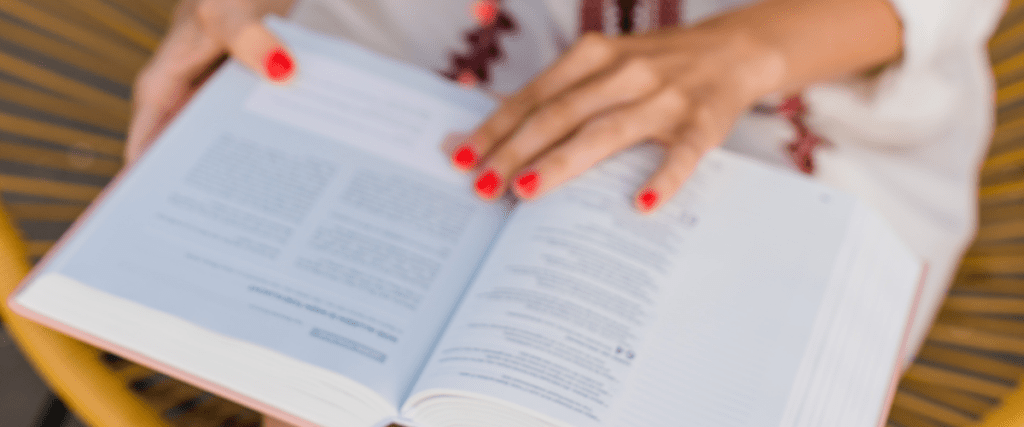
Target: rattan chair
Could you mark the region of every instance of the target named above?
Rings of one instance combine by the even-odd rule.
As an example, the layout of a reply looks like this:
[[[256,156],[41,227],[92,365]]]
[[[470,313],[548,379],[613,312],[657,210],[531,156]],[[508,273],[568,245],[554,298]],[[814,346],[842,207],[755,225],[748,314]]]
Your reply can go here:
[[[133,78],[157,44],[170,16],[173,0],[0,0],[0,195],[0,295],[8,295],[33,262],[43,254],[121,166],[122,141],[129,116],[129,91]],[[0,311],[6,328],[47,383],[80,419],[92,426],[258,426],[260,419],[257,413],[65,337],[16,317],[4,307]]]
[[[174,0],[0,0],[0,261],[0,296],[6,296],[120,167],[123,134],[129,117],[129,90],[133,77],[160,40]],[[900,383],[888,423],[890,427],[996,426],[1024,426],[1024,306],[1024,0],[1013,0],[990,48],[999,86],[997,128],[983,173],[980,195],[981,226],[976,242],[963,261],[959,276],[923,349]],[[259,424],[259,414],[22,320],[3,307],[0,311],[6,328],[49,385],[82,420],[92,426],[249,426]]]

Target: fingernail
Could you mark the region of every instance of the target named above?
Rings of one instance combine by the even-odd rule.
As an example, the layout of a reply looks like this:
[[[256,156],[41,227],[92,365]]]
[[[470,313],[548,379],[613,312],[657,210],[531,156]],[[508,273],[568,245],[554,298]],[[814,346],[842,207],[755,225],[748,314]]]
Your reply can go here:
[[[501,184],[501,179],[497,172],[493,169],[489,169],[479,176],[475,184],[477,190],[484,198],[493,198]]]
[[[647,212],[651,210],[657,203],[659,199],[659,194],[656,190],[648,188],[639,193],[637,197],[637,202],[638,206],[643,212]]]
[[[539,175],[536,171],[529,171],[520,175],[515,181],[517,189],[522,196],[531,197],[535,194],[539,187],[540,182]]]
[[[462,169],[469,169],[474,165],[478,157],[475,150],[471,145],[467,143],[459,146],[453,153],[452,158],[453,163],[458,167]]]
[[[288,79],[292,74],[294,70],[294,62],[290,56],[280,47],[270,52],[265,61],[265,65],[267,74],[270,79],[276,82],[281,82]]]

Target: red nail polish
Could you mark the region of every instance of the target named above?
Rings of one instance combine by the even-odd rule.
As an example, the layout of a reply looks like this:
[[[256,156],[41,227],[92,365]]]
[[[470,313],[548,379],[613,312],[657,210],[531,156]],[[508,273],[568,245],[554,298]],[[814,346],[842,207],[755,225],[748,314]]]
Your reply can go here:
[[[494,169],[489,169],[479,176],[475,184],[477,191],[486,198],[493,198],[501,184],[501,178]]]
[[[646,212],[651,210],[657,203],[659,199],[659,195],[657,191],[652,189],[644,189],[637,197],[637,201],[638,205],[642,211]]]
[[[516,186],[522,196],[531,197],[535,194],[539,187],[540,182],[539,175],[536,171],[529,171],[520,175],[516,180]]]
[[[452,158],[453,163],[458,167],[464,169],[470,169],[476,162],[478,157],[474,148],[468,144],[463,144],[454,151]]]
[[[272,80],[278,82],[284,81],[291,76],[294,70],[294,63],[290,56],[280,47],[270,52],[265,61],[265,65],[268,77]]]

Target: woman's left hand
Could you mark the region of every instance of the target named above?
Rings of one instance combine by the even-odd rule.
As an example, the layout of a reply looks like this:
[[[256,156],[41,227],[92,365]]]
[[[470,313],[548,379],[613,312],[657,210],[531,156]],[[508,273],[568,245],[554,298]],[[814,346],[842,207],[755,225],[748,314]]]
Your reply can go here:
[[[754,38],[739,32],[721,30],[709,25],[705,28],[666,30],[639,36],[607,37],[594,32],[586,35],[555,64],[518,92],[505,100],[490,118],[452,152],[453,163],[463,170],[477,170],[476,190],[485,200],[499,197],[510,187],[519,198],[530,199],[538,197],[605,158],[632,145],[649,140],[665,145],[664,161],[635,196],[636,207],[643,212],[652,211],[678,191],[705,152],[723,142],[735,120],[759,98],[778,89],[784,72],[782,56]]]

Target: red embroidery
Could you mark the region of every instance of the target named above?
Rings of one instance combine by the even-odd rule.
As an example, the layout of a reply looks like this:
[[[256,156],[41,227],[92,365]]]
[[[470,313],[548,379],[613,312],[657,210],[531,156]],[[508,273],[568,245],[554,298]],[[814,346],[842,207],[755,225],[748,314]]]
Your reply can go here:
[[[498,37],[504,32],[513,32],[517,30],[514,21],[501,7],[499,0],[477,0],[470,9],[481,26],[466,33],[465,39],[470,43],[470,51],[466,54],[452,54],[449,70],[441,73],[446,77],[466,86],[489,82],[489,63],[501,58],[503,54],[498,43]],[[797,138],[785,147],[795,164],[802,172],[810,174],[814,171],[813,151],[827,142],[813,132],[805,124],[806,107],[799,95],[786,100],[774,109],[756,106],[753,111],[761,113],[778,113],[791,122],[796,130]],[[604,0],[580,0],[580,34],[592,31],[604,32]],[[677,25],[683,21],[683,0],[657,0],[656,25],[662,27]],[[621,32],[628,33],[633,27],[633,14],[637,0],[618,0]]]
[[[473,86],[479,83],[488,83],[490,77],[489,64],[503,56],[498,40],[502,32],[515,32],[516,26],[512,18],[503,11],[498,0],[477,0],[471,9],[474,16],[481,25],[465,34],[465,38],[471,49],[465,54],[451,53],[449,69],[441,74],[448,78],[466,86]]]
[[[471,48],[466,54],[451,53],[449,68],[442,75],[465,86],[473,86],[490,81],[489,65],[504,56],[498,42],[503,33],[516,31],[516,23],[503,9],[499,0],[476,0],[470,7],[471,13],[480,25],[466,34],[465,38]],[[590,31],[603,31],[604,5],[602,0],[581,0],[581,17],[580,34]],[[652,24],[659,26],[672,26],[681,21],[681,0],[657,0],[656,18]],[[620,20],[619,25],[622,33],[628,33],[633,29],[635,21],[634,11],[639,0],[617,0]]]
[[[617,0],[619,16],[619,20],[618,24],[621,34],[628,34],[632,32],[634,27],[634,14],[637,4],[637,0]]]
[[[795,165],[804,173],[811,174],[814,170],[814,162],[813,153],[815,148],[824,144],[824,140],[809,129],[806,125],[804,119],[806,115],[807,109],[800,96],[798,95],[787,99],[774,110],[789,120],[795,128],[797,135],[796,139],[786,146],[788,152]]]
[[[678,25],[680,22],[684,22],[684,17],[682,12],[683,8],[683,0],[659,0],[657,12],[657,25],[660,27],[669,27]]]
[[[603,32],[603,17],[604,11],[603,4],[603,0],[582,0],[580,20],[580,34],[584,34],[591,31]]]
[[[591,31],[604,32],[604,0],[582,0],[580,12],[580,35]],[[654,9],[656,17],[651,24],[658,27],[668,27],[675,26],[684,21],[682,11],[683,0],[653,0],[658,3]],[[619,28],[622,34],[630,33],[636,20],[634,16],[636,0],[616,0],[618,4],[620,21]]]
[[[806,112],[806,107],[803,102],[801,97],[798,95],[787,99],[776,108],[776,112],[782,115],[789,120],[802,120],[802,118]]]

